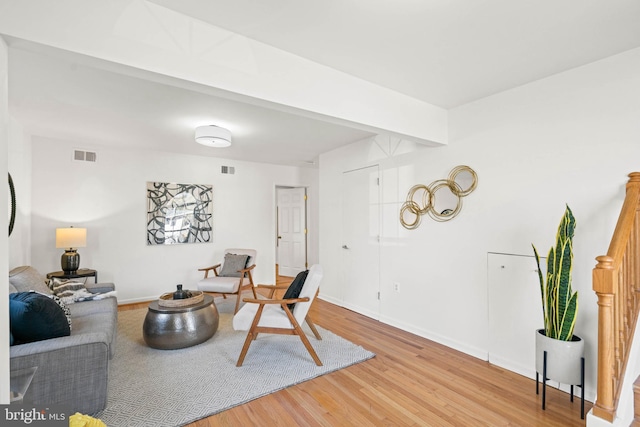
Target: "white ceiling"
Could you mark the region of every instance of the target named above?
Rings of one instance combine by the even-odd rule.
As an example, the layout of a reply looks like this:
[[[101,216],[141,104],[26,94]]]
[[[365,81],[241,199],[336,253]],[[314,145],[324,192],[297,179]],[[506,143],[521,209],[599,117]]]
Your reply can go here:
[[[450,108],[572,68],[640,46],[640,2],[636,0],[549,0],[535,1],[513,0],[276,0],[267,1],[244,0],[150,0],[156,3],[207,22],[441,107]]]
[[[636,0],[587,0],[525,1],[503,0],[324,0],[275,0],[267,1],[246,0],[150,0],[155,3],[363,79],[444,108],[453,107],[640,46],[640,2]],[[147,74],[128,72],[86,58],[11,39],[9,84],[10,110],[32,133],[77,141],[85,146],[106,144],[299,166],[315,159],[318,154],[372,135],[363,131],[240,102],[200,87]],[[233,131],[235,145],[218,151],[195,145],[191,128],[214,122]]]
[[[12,40],[9,65],[9,90],[10,112],[34,135],[76,142],[79,148],[91,149],[100,146],[142,149],[298,166],[311,166],[319,154],[372,135],[366,132],[208,94],[207,89],[196,85],[121,67],[114,67],[100,61],[26,43]],[[194,131],[197,126],[213,124],[230,129],[234,143],[230,148],[216,149],[202,146],[194,142]]]

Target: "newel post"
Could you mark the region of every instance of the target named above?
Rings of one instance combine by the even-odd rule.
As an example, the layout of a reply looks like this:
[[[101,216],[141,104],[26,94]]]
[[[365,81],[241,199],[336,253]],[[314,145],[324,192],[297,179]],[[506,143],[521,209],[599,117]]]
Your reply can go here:
[[[640,185],[640,172],[633,172],[628,175],[629,179],[628,183],[627,184],[627,188],[636,186]]]
[[[599,256],[595,259],[599,262],[593,270],[593,289],[596,293],[598,298],[598,363],[597,398],[593,408],[593,414],[612,423],[615,415],[614,398],[614,353],[615,349],[614,336],[614,306],[615,282],[617,278],[613,265],[613,258],[606,256]]]

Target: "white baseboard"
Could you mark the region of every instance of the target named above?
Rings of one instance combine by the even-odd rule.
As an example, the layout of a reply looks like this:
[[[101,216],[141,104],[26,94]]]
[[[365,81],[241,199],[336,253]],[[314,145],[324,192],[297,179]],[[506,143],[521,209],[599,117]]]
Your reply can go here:
[[[479,359],[487,361],[488,359],[488,351],[459,342],[430,331],[412,325],[397,321],[398,320],[382,316],[380,320],[382,322],[395,327],[446,346]]]
[[[118,305],[124,305],[137,303],[154,301],[158,299],[158,298],[157,294],[153,296],[140,298],[128,299],[118,299]]]

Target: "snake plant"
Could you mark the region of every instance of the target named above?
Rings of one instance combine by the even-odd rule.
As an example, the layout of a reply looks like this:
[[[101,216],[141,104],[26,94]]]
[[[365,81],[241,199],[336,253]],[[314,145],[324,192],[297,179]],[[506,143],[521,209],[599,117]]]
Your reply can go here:
[[[536,248],[532,244],[538,268],[538,272],[542,301],[542,306],[544,317],[545,335],[550,338],[567,341],[572,339],[577,315],[578,303],[578,293],[572,291],[571,285],[573,253],[572,244],[576,222],[571,210],[567,204],[564,215],[559,226],[556,238],[556,246],[550,249],[547,262],[546,284],[540,266],[540,259]]]

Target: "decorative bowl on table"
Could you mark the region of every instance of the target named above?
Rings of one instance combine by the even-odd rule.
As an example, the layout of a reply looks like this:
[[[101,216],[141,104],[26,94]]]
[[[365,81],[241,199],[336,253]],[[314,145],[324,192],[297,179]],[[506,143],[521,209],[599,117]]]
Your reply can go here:
[[[158,301],[158,305],[164,307],[183,307],[192,305],[200,303],[204,300],[204,293],[201,291],[188,291],[191,295],[189,298],[174,299],[173,294],[175,293],[171,292],[165,293],[161,295]]]

